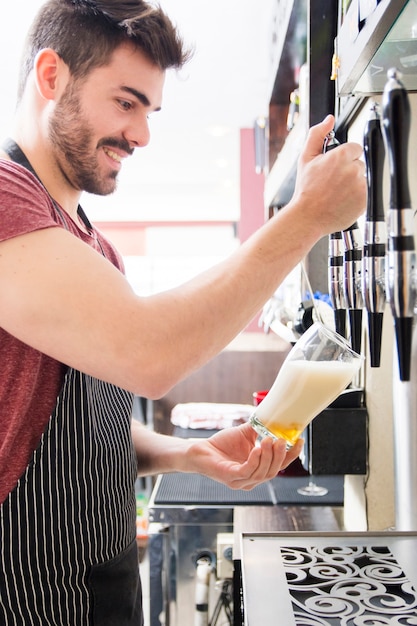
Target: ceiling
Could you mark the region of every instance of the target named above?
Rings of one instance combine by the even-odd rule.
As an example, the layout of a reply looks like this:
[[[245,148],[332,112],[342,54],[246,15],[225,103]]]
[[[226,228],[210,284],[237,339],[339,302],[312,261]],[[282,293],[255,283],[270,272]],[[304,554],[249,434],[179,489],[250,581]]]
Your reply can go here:
[[[236,219],[239,214],[239,129],[252,127],[257,116],[267,114],[272,75],[272,17],[278,0],[264,0],[260,3],[246,0],[159,0],[162,6],[178,26],[185,39],[194,49],[194,57],[180,73],[168,72],[164,95],[163,110],[154,116],[151,122],[152,143],[124,164],[118,191],[112,197],[96,199],[86,195],[84,202],[92,220],[155,220]],[[1,70],[5,85],[0,110],[1,128],[4,136],[14,106],[16,69],[25,31],[42,0],[20,0],[15,3],[7,3],[3,8],[0,28]]]

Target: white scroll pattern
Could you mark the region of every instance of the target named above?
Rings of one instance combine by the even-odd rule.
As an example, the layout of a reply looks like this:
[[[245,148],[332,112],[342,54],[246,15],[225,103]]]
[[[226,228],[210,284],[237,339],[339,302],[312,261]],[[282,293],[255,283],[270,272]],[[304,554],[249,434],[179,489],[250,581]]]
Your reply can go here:
[[[417,626],[417,593],[388,548],[383,546],[369,547],[329,546],[331,547],[281,547],[281,553],[293,607],[295,622],[299,626]]]

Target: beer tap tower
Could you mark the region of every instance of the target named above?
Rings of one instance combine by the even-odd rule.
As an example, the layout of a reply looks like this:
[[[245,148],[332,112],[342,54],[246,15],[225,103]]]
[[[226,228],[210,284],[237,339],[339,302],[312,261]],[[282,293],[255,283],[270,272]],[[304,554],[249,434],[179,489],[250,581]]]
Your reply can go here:
[[[417,333],[412,331],[415,323],[417,282],[416,257],[414,238],[414,213],[412,209],[408,180],[408,149],[411,121],[410,106],[407,92],[396,69],[390,69],[388,74],[382,100],[382,115],[373,104],[364,132],[364,149],[367,172],[368,193],[364,245],[362,249],[357,222],[344,232],[331,235],[329,241],[329,292],[335,313],[336,329],[342,327],[344,308],[349,311],[352,348],[360,351],[361,307],[365,305],[368,315],[368,328],[370,360],[371,367],[380,367],[382,324],[386,301],[390,304],[395,329],[393,399],[396,527],[400,531],[417,531]],[[385,152],[388,156],[390,179],[390,199],[387,221],[384,216],[382,187]],[[325,141],[324,151],[339,146],[333,132]],[[344,279],[344,293],[340,289],[342,275]],[[362,299],[357,294],[360,287]],[[358,269],[361,261],[362,272]],[[342,252],[342,236],[344,245]]]

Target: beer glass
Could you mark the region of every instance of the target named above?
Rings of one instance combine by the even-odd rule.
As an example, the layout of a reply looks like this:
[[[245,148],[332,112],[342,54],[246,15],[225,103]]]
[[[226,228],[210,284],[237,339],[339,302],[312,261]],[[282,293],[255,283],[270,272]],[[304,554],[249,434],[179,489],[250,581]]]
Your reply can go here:
[[[346,340],[340,335],[326,327],[320,322],[316,322],[307,330],[295,344],[285,359],[269,392],[252,414],[249,421],[260,437],[284,438],[290,447],[295,443],[308,424],[340,394],[351,382],[363,363],[363,357],[352,350]]]

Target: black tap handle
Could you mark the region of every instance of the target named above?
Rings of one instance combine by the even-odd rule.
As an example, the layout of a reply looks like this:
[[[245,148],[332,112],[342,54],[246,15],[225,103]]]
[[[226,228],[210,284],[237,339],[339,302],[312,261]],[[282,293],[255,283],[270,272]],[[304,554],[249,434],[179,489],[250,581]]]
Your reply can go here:
[[[383,124],[390,166],[391,187],[390,204],[391,209],[402,209],[411,206],[411,201],[408,180],[408,147],[411,119],[410,105],[407,93],[399,78],[397,70],[393,69],[388,72],[388,81],[385,88],[383,98]]]
[[[359,227],[358,222],[354,222],[351,226],[343,230],[345,231],[342,232],[348,233],[350,231],[354,231],[359,229]]]
[[[385,215],[383,201],[383,186],[382,186],[385,155],[384,139],[382,135],[380,118],[375,105],[366,124],[364,134],[364,156],[366,165],[367,181],[367,209],[366,220],[370,222],[381,222],[385,221]]]
[[[389,157],[391,186],[390,205],[388,224],[389,229],[388,244],[388,287],[390,304],[394,319],[396,336],[400,379],[404,381],[410,380],[411,362],[411,345],[414,309],[414,300],[413,275],[416,264],[413,217],[408,181],[408,143],[411,121],[410,106],[407,92],[399,79],[397,70],[393,69],[389,71],[383,97],[383,122],[384,136]]]
[[[383,173],[385,157],[385,150],[381,127],[378,105],[374,103],[371,108],[370,115],[365,126],[364,135],[364,154],[366,166],[367,186],[367,207],[365,227],[365,236],[363,252],[363,298],[368,314],[368,332],[370,359],[371,367],[380,367],[383,320],[383,313],[386,301],[385,282],[385,263],[387,236],[383,198]]]

